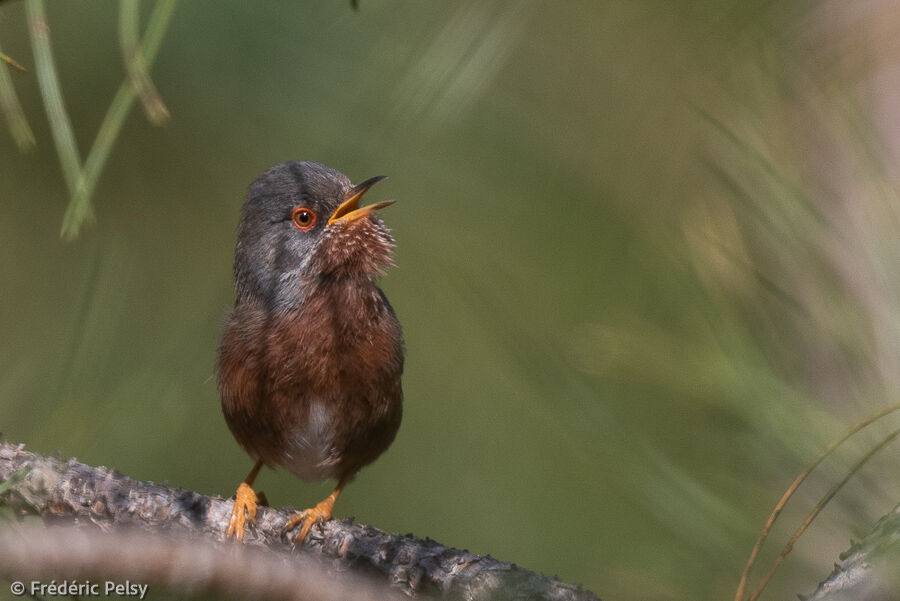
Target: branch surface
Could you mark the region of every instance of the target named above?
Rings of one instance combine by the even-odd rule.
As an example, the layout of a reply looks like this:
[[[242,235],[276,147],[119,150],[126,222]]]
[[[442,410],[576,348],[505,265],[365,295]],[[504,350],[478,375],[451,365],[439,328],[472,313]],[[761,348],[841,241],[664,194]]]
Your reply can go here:
[[[598,601],[595,595],[581,587],[543,576],[506,562],[447,547],[433,540],[392,534],[349,520],[332,520],[312,529],[300,554],[280,533],[290,514],[273,508],[260,506],[256,526],[245,533],[244,546],[261,548],[281,559],[288,554],[317,557],[333,572],[363,574],[411,596],[436,595],[452,598],[506,600]],[[232,508],[232,500],[153,483],[134,480],[116,471],[25,451],[24,446],[1,442],[0,447],[0,481],[6,481],[19,472],[21,478],[12,484],[3,497],[4,503],[16,509],[40,515],[46,523],[98,527],[105,532],[126,528],[221,543]]]
[[[889,513],[880,519],[871,533],[862,540],[851,544],[851,547],[840,556],[840,563],[836,563],[832,574],[820,584],[816,591],[810,596],[800,596],[807,601],[900,601],[900,504]]]

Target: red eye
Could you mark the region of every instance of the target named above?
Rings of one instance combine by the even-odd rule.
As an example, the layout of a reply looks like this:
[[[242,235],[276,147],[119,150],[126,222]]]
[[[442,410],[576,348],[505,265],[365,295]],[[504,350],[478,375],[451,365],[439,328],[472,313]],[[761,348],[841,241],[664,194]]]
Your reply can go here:
[[[299,207],[292,211],[291,219],[293,224],[297,229],[305,231],[310,229],[315,225],[317,218],[316,214],[312,210],[305,207]]]

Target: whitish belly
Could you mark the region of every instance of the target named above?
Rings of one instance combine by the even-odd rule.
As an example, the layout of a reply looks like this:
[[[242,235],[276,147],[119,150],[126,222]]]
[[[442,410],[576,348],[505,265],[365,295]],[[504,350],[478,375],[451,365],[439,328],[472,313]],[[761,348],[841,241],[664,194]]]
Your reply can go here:
[[[311,401],[308,417],[304,424],[293,429],[286,438],[280,465],[298,477],[306,481],[316,481],[339,477],[335,470],[341,457],[334,445],[334,426],[332,422],[333,417],[327,405],[319,401]]]

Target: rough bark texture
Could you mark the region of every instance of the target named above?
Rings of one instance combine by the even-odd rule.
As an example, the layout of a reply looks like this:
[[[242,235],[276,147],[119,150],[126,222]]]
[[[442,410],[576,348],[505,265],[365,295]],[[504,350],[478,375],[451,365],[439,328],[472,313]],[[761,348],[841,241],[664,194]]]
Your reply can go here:
[[[32,453],[19,446],[0,442],[0,480],[6,481],[17,472],[20,478],[2,496],[4,504],[39,515],[47,522],[99,527],[108,531],[122,527],[137,528],[156,533],[164,532],[222,542],[232,506],[231,500],[147,482],[136,481],[116,471]],[[596,596],[580,587],[542,576],[509,563],[444,546],[433,540],[385,533],[375,528],[345,520],[332,520],[311,531],[303,548],[304,552],[322,558],[332,570],[367,574],[409,595],[437,595],[451,598],[509,600],[599,601]],[[291,542],[282,537],[281,531],[290,514],[268,507],[260,507],[256,526],[248,531],[244,542],[247,547],[262,547],[280,556],[293,550]]]
[[[810,597],[800,597],[809,601],[900,601],[900,504],[878,521],[872,532],[841,555],[841,561],[830,575]]]

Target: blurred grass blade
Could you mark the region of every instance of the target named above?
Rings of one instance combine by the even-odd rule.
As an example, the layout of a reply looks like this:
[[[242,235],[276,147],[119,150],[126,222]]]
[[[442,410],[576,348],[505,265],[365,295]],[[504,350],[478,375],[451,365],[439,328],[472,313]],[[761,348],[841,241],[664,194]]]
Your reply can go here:
[[[14,89],[13,83],[7,68],[0,64],[0,108],[4,115],[15,143],[21,151],[30,151],[37,145],[32,131],[27,121]],[[0,58],[14,67],[24,71],[24,67],[0,51]]]
[[[65,108],[50,44],[49,33],[43,0],[25,0],[25,6],[38,81],[65,180],[71,194],[75,192],[81,169],[77,147],[69,118]],[[83,219],[89,216],[90,207],[88,207]]]
[[[831,500],[850,479],[866,463],[878,452],[900,435],[900,429],[897,429],[887,436],[860,459],[851,469],[843,479],[832,487],[807,516],[780,553],[754,593],[749,597],[749,601],[756,601],[762,593],[783,560],[791,551],[795,543],[811,523]]]
[[[889,406],[867,417],[856,424],[835,440],[802,472],[795,479],[785,492],[772,511],[755,544],[741,577],[734,599],[738,601],[742,601],[749,575],[762,546],[780,514],[788,501],[816,467],[842,444],[861,429],[895,411],[900,410],[900,402]],[[798,530],[761,584],[749,599],[754,600],[759,596],[777,567],[790,550],[797,539],[830,499],[868,459],[900,433],[899,430],[884,440],[867,454],[850,472],[843,481],[836,485],[810,514]]]
[[[142,55],[139,51],[139,30],[140,4],[139,0],[121,0],[120,8],[119,31],[120,42],[126,71],[149,119],[154,125],[159,126],[165,123],[171,117],[164,103],[152,81]]]
[[[758,165],[764,174],[779,186],[811,216],[831,233],[836,230],[826,216],[799,183],[790,180],[774,162],[772,158],[753,146],[749,141],[743,139],[740,134],[719,118],[700,107],[695,107],[696,113],[716,130],[738,150],[743,153],[748,162]]]
[[[126,79],[120,86],[99,129],[87,158],[73,198],[64,215],[61,234],[65,239],[71,239],[77,236],[84,221],[84,216],[90,212],[90,200],[101,172],[136,97],[136,93],[130,79]],[[176,6],[178,0],[160,0],[156,5],[149,20],[142,44],[137,54],[141,56],[143,64],[149,69],[153,63]]]

